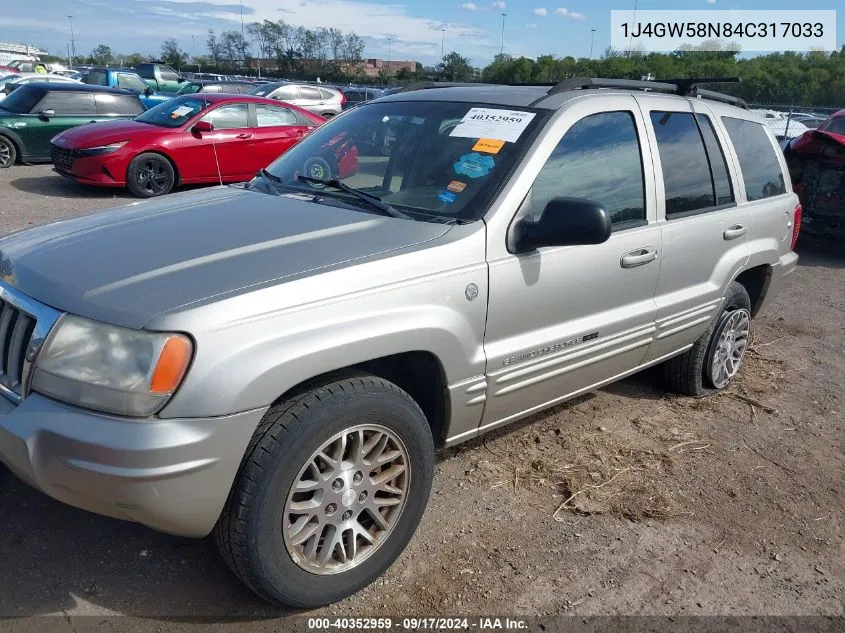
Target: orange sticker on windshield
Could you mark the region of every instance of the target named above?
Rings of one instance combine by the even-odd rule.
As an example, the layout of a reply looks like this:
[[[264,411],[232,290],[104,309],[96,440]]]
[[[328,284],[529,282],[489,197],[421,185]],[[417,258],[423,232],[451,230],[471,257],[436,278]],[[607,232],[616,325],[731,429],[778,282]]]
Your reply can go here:
[[[448,190],[455,193],[459,193],[463,191],[467,187],[466,183],[459,181],[451,181],[447,187]]]
[[[479,151],[493,154],[497,154],[505,144],[506,141],[490,139],[482,139],[484,138],[478,140],[471,150],[475,151]]]

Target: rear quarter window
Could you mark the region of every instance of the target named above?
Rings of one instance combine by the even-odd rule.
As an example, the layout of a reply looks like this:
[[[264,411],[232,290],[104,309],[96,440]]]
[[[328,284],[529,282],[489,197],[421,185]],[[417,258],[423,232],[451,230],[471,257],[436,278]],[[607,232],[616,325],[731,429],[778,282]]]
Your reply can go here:
[[[746,196],[749,201],[758,200],[786,193],[785,179],[773,145],[763,125],[752,121],[730,117],[721,117],[737,155],[745,185]]]

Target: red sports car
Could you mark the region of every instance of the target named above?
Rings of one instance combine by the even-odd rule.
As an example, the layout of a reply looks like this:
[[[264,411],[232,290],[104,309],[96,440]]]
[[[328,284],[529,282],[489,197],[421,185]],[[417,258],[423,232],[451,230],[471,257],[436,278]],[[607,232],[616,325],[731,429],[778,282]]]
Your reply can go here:
[[[176,186],[184,184],[238,182],[249,180],[313,129],[325,122],[324,118],[293,105],[274,100],[244,95],[198,94],[176,97],[150,109],[133,119],[87,124],[63,132],[51,140],[51,152],[56,172],[80,183],[109,187],[126,187],[139,197],[150,197],[166,194]],[[340,145],[326,148],[326,157],[341,177],[357,169],[357,147]]]

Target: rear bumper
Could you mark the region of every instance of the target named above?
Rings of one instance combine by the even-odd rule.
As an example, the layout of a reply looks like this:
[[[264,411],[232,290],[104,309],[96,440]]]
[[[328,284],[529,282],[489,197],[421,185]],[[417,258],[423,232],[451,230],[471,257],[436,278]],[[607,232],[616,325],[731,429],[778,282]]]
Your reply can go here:
[[[103,415],[63,405],[35,393],[16,406],[0,396],[0,460],[23,480],[61,502],[96,513],[139,523],[163,532],[189,537],[203,537],[211,531],[223,507],[249,441],[266,408],[218,418],[141,421]]]
[[[798,259],[798,254],[791,251],[781,256],[778,262],[771,267],[770,278],[759,305],[756,313],[758,314],[769,306],[785,286],[789,277],[796,270]]]

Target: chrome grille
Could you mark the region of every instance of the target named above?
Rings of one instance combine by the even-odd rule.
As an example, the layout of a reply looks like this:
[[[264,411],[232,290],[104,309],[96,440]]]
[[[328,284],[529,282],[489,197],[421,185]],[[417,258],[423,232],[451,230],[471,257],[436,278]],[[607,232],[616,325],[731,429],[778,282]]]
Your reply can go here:
[[[23,368],[28,344],[36,325],[36,320],[5,301],[0,309],[0,384],[19,396],[22,392],[21,387],[23,380]]]
[[[59,169],[65,171],[69,171],[72,169],[75,158],[72,150],[60,147],[52,143],[51,144],[51,156],[54,166]]]

